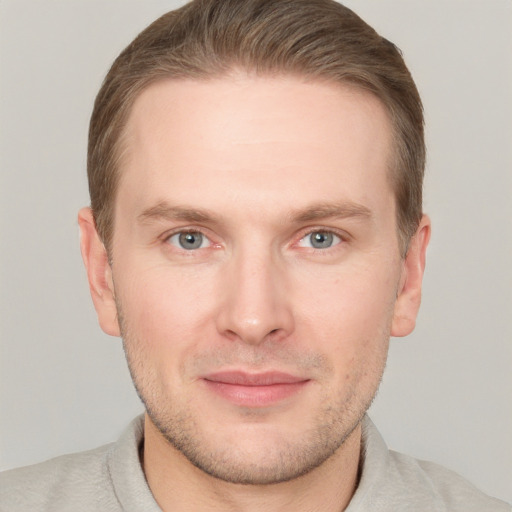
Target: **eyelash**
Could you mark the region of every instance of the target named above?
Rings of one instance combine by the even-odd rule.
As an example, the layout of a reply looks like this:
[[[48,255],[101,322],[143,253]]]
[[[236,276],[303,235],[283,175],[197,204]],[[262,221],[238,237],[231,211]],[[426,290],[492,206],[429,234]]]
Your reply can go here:
[[[335,250],[348,241],[348,237],[346,234],[334,229],[330,228],[315,227],[307,230],[307,231],[302,233],[298,239],[298,241],[294,243],[294,245],[299,245],[300,248],[304,249],[315,254],[326,256],[330,254]],[[324,248],[307,247],[301,246],[299,244],[308,237],[316,233],[320,233],[326,235],[332,235],[339,240],[335,242],[331,246]]]
[[[298,246],[301,248],[313,253],[326,255],[339,246],[349,241],[349,237],[347,234],[331,228],[314,227],[302,232],[290,246]],[[220,247],[221,244],[213,241],[211,236],[201,229],[196,227],[186,228],[181,227],[161,237],[165,244],[171,245],[182,252],[191,255],[201,249]],[[210,244],[208,247],[200,247],[196,249],[186,249],[177,247],[170,243],[170,239],[175,236],[182,234],[197,234],[206,238]],[[304,247],[299,245],[303,240],[315,233],[320,233],[334,236],[340,240],[333,245],[326,248]]]
[[[199,249],[204,249],[217,246],[221,244],[217,244],[212,241],[212,237],[210,236],[202,230],[197,228],[188,228],[180,228],[169,233],[166,233],[162,238],[164,243],[170,245],[184,253],[191,255]],[[189,249],[181,248],[171,243],[171,239],[178,235],[200,235],[206,239],[209,243],[209,247],[200,247],[196,249]]]

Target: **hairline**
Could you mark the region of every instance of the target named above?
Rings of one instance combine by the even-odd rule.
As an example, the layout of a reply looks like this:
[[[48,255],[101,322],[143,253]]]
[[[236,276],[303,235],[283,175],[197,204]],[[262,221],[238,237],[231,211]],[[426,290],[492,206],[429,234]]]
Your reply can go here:
[[[115,207],[122,174],[121,168],[123,164],[123,160],[129,149],[127,129],[135,104],[142,94],[156,84],[169,81],[176,82],[181,81],[206,82],[227,79],[234,77],[242,73],[249,77],[268,78],[292,77],[313,84],[328,84],[347,89],[369,94],[377,100],[384,109],[391,129],[391,146],[386,167],[387,179],[393,195],[393,204],[395,208],[395,217],[397,236],[401,256],[405,257],[410,239],[413,234],[405,233],[400,224],[398,202],[397,178],[400,156],[401,139],[393,113],[384,100],[374,91],[355,80],[345,79],[336,79],[321,72],[311,73],[289,70],[258,70],[235,64],[223,69],[212,71],[195,77],[192,73],[174,76],[169,73],[151,77],[145,81],[141,81],[131,96],[130,101],[124,104],[124,110],[116,121],[117,136],[112,148],[114,185],[108,210],[107,232],[103,241],[107,251],[112,254],[115,222]]]

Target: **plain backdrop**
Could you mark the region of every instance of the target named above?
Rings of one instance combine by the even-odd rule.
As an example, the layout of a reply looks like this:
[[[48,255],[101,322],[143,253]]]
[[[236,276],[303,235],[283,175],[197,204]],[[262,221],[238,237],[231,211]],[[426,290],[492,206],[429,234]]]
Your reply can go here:
[[[429,153],[424,206],[433,219],[433,236],[429,252],[422,309],[415,333],[405,340],[392,340],[388,368],[371,414],[391,448],[441,463],[464,475],[486,492],[512,502],[512,68],[512,3],[508,0],[352,0],[345,3],[401,48],[417,83],[425,105]],[[0,3],[1,125],[0,181],[1,409],[1,469],[32,463],[66,452],[84,450],[116,439],[128,421],[142,410],[126,370],[120,340],[104,335],[97,325],[79,252],[76,212],[88,202],[85,165],[88,120],[95,94],[107,69],[120,50],[154,18],[182,3],[177,1],[4,0]]]

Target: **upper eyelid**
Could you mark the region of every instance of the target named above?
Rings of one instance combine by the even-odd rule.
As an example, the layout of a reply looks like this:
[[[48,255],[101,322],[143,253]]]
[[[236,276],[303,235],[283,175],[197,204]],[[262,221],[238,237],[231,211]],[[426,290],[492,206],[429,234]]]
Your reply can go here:
[[[293,235],[287,245],[293,246],[305,237],[313,233],[318,232],[332,233],[340,238],[343,243],[351,239],[351,235],[344,230],[338,228],[323,226],[310,226],[299,229],[297,234]],[[214,240],[220,238],[215,236],[210,229],[200,226],[187,225],[189,226],[179,226],[164,232],[159,238],[164,241],[177,234],[182,233],[199,233],[206,237],[213,244],[217,245],[221,242]]]
[[[172,233],[164,239],[166,243],[168,243],[178,248],[178,249],[182,249],[188,252],[197,251],[195,250],[204,249],[215,244],[214,243],[211,238],[207,236],[203,233],[199,231],[195,230],[183,230]],[[205,239],[206,239],[208,243],[207,247],[199,247],[192,249],[187,250],[183,247],[178,247],[173,243],[169,242],[173,238],[183,234],[201,235]],[[201,245],[204,241],[203,239]]]
[[[164,250],[174,252],[175,254],[179,254],[190,257],[199,257],[199,254],[202,254],[209,249],[217,248],[221,245],[212,240],[212,237],[207,235],[202,229],[194,228],[177,228],[173,230],[168,231],[159,237],[159,245],[162,244],[166,249]],[[208,242],[207,247],[199,247],[191,249],[185,249],[184,247],[180,247],[176,244],[170,241],[171,238],[184,233],[197,234],[202,235]]]
[[[339,242],[330,247],[321,249],[323,251],[334,248],[342,243],[347,241],[347,237],[344,236],[338,232],[334,230],[320,229],[314,229],[305,233],[303,236],[299,237],[297,241],[293,244],[299,244],[306,238],[311,235],[315,233],[322,233],[331,234],[338,238]],[[317,248],[312,248],[315,250],[320,250]]]
[[[352,237],[345,230],[337,229],[338,228],[329,227],[315,226],[317,227],[304,228],[301,230],[296,240],[301,240],[305,237],[313,233],[321,232],[322,233],[331,233],[339,237],[343,241],[349,240]]]
[[[211,235],[209,234],[209,230],[195,226],[194,227],[190,226],[181,226],[166,231],[160,235],[160,239],[166,240],[173,236],[177,234],[184,233],[197,233],[201,234],[211,240]]]

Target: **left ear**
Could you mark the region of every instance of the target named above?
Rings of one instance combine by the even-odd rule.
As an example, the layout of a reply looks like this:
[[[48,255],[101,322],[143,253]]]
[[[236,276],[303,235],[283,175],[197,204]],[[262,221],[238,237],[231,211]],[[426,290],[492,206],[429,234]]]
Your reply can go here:
[[[409,246],[406,256],[403,263],[402,274],[395,304],[391,330],[391,335],[395,337],[401,337],[406,336],[414,330],[415,324],[421,301],[421,297],[422,281],[425,267],[426,257],[426,250],[430,239],[431,229],[430,219],[427,215],[423,215],[418,228],[411,240]]]

